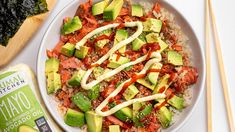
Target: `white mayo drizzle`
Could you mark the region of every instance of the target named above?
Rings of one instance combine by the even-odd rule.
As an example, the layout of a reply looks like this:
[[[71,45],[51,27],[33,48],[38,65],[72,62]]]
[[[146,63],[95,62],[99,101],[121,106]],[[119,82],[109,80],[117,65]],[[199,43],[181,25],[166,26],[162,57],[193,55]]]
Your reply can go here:
[[[119,110],[136,102],[141,102],[148,101],[156,99],[165,98],[165,94],[156,94],[149,96],[146,97],[133,99],[122,103],[116,106],[110,110],[104,112],[100,111],[108,104],[110,98],[111,98],[117,95],[122,89],[122,88],[126,82],[130,81],[132,79],[128,79],[121,84],[96,108],[96,113],[100,115],[101,116],[107,116],[112,114]],[[81,84],[82,88],[87,90],[92,89],[92,87],[99,83],[105,79],[110,77],[118,73],[128,66],[134,65],[141,62],[146,60],[147,56],[148,55],[144,55],[134,61],[124,64],[113,70],[109,72],[102,75],[95,80],[87,84],[87,81],[94,68],[94,67],[91,68],[87,70],[81,81]],[[137,30],[133,35],[126,39],[120,42],[114,46],[102,57],[96,62],[91,65],[99,64],[99,65],[103,63],[106,59],[116,51],[122,47],[130,43],[141,34],[143,30],[143,26],[141,22],[137,21],[135,22],[127,22],[125,23],[125,27],[132,27],[137,26]],[[96,34],[108,29],[116,27],[120,25],[116,23],[112,24],[110,24],[96,29],[91,32],[88,34],[80,41],[76,44],[76,48],[79,49],[79,47],[84,45],[88,39],[95,35]],[[142,70],[142,71],[137,74],[145,74],[152,64],[157,63],[161,61],[161,56],[159,52],[153,52],[150,57],[153,58],[147,62]]]
[[[165,94],[161,93],[163,94],[155,94],[150,96],[129,100],[118,105],[117,105],[111,109],[107,111],[103,112],[102,111],[102,110],[108,103],[110,99],[111,98],[117,95],[122,89],[122,88],[126,82],[128,82],[132,79],[129,79],[125,81],[118,86],[104,101],[97,107],[95,111],[97,111],[95,112],[101,116],[107,116],[112,114],[123,108],[132,104],[136,102],[143,102],[152,100],[156,99],[165,98]],[[142,70],[142,71],[137,74],[138,75],[142,74],[146,74],[147,70],[149,69],[152,64],[157,63],[161,60],[158,59],[152,59],[148,61]]]

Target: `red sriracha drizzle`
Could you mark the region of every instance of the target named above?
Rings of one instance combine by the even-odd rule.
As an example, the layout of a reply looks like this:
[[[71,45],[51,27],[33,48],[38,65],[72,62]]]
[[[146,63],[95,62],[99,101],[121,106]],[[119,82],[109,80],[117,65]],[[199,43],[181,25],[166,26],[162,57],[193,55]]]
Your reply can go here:
[[[124,84],[120,93],[123,93],[127,88],[128,87],[133,83],[137,81],[137,80],[145,77],[148,73],[153,72],[160,72],[160,69],[151,69],[147,70],[148,71],[144,74],[138,74],[140,75],[135,74],[131,76],[131,80],[127,82]]]

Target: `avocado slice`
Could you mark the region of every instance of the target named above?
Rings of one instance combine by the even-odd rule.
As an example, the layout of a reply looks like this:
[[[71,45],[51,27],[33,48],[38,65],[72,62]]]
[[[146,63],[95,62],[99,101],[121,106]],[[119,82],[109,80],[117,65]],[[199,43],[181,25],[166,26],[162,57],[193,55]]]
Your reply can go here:
[[[110,125],[109,128],[109,132],[120,132],[120,126],[118,125]]]
[[[125,107],[121,109],[115,113],[114,114],[116,117],[122,121],[126,121],[125,122],[132,120],[133,116],[132,108],[131,110],[129,107]]]
[[[108,63],[107,67],[112,68],[116,68],[126,63],[130,62],[130,59],[129,58],[120,56],[121,57],[117,60],[118,55],[116,54],[114,54],[110,56],[109,61],[109,65]]]
[[[147,43],[154,43],[158,42],[158,38],[159,34],[157,33],[152,33],[154,32],[150,33],[146,35],[146,39]]]
[[[165,128],[169,127],[170,124],[172,120],[172,113],[167,109],[168,108],[164,106],[162,107],[157,111],[156,115],[163,128]],[[156,106],[158,105],[160,104],[156,104]]]
[[[107,7],[109,0],[106,0],[102,1],[92,5],[92,15],[96,16],[97,15],[103,14],[105,8]]]
[[[61,31],[63,35],[69,34],[75,32],[77,30],[81,29],[82,28],[82,24],[81,21],[78,16],[75,16],[75,17],[71,19],[70,17],[69,20],[65,23],[64,24]]]
[[[33,127],[23,124],[19,126],[17,131],[20,132],[38,132],[38,130],[33,128]]]
[[[104,11],[103,17],[105,21],[111,21],[115,20],[117,16],[118,16],[120,11],[121,11],[122,5],[123,7],[124,1],[122,0],[114,0],[108,5],[109,6],[105,8]]]
[[[88,111],[85,113],[85,117],[88,127],[88,131],[91,132],[101,132],[102,130],[102,120],[104,119],[93,111]]]
[[[133,4],[131,7],[132,11],[131,9],[132,16],[142,17],[143,15],[143,9],[141,5],[137,4]]]
[[[184,107],[184,99],[175,95],[174,96],[166,102],[169,102],[167,103],[174,107],[178,110],[182,110]]]
[[[128,38],[128,32],[127,31],[123,29],[120,29],[116,31],[116,33],[114,41],[114,45],[115,45],[124,40]],[[124,54],[126,50],[126,45],[122,47],[118,50],[120,52],[118,53]]]
[[[168,63],[172,64],[176,66],[180,66],[183,65],[183,61],[182,56],[181,54],[175,51],[171,50],[172,51],[168,51],[167,55],[167,59]]]
[[[75,57],[80,58],[78,59],[82,59],[85,58],[88,52],[89,48],[86,46],[80,46],[80,49],[76,49],[75,53]]]
[[[163,21],[159,20],[153,18],[149,18],[144,22],[143,23],[143,31],[150,32],[155,32],[159,33],[161,30],[162,26],[162,22]]]
[[[79,71],[75,72],[71,78],[67,81],[67,84],[70,86],[80,86],[80,81],[81,83],[82,78],[84,75],[86,71],[85,71],[81,69]]]
[[[67,125],[71,126],[75,126],[73,127],[77,126],[80,127],[84,125],[85,123],[85,117],[84,113],[80,112],[77,111],[69,108],[66,113],[64,117],[64,121]]]
[[[57,92],[57,90],[61,89],[62,86],[61,83],[60,75],[58,73],[52,72],[53,73],[49,73],[47,79],[47,90],[48,94],[51,94]]]
[[[143,79],[138,79],[137,82],[142,85],[152,90],[154,90],[155,86],[155,85],[150,84],[149,82],[142,78]]]
[[[159,74],[159,72],[152,72],[148,73],[147,77],[150,82],[154,85],[158,84],[157,83],[158,78]],[[150,70],[153,69],[161,69],[162,65],[161,63],[155,63],[151,66]]]
[[[134,86],[136,85],[131,85],[124,91],[123,95],[126,100],[129,100],[135,97],[135,95],[140,91]]]
[[[159,93],[159,90],[164,87],[165,87],[166,90],[170,85],[171,83],[172,82],[168,83],[168,81],[170,77],[170,75],[169,74],[165,74],[159,81],[159,82],[156,88],[154,89],[153,94]]]
[[[93,88],[89,90],[88,93],[88,97],[90,100],[94,100],[98,98],[100,94],[100,85],[99,84],[95,85],[94,87],[91,87]]]
[[[91,108],[91,102],[89,98],[85,96],[82,92],[79,92],[72,96],[72,99],[71,99],[74,104],[80,109],[84,112],[86,112],[90,110]]]
[[[62,54],[68,57],[70,57],[74,55],[75,47],[75,45],[70,43],[66,43],[66,44],[62,46],[61,51]]]
[[[59,60],[55,58],[50,58],[46,60],[45,65],[45,71],[46,75],[47,75],[52,72],[58,72],[59,68]]]

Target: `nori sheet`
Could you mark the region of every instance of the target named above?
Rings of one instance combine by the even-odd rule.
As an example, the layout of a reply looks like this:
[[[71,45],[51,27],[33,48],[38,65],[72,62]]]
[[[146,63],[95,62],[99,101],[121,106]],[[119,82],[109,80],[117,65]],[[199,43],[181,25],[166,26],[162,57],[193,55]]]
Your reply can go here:
[[[39,14],[44,13],[48,11],[47,6],[46,0],[0,0],[0,44],[4,46],[7,46],[9,39],[13,37],[20,27],[26,18],[32,16]]]

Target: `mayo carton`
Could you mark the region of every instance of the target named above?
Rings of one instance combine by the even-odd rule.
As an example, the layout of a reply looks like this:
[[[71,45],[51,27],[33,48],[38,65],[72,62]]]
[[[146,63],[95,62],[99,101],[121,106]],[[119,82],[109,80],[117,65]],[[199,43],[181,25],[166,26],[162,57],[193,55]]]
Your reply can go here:
[[[46,112],[43,108],[42,104],[43,104],[39,98],[39,92],[37,88],[37,84],[34,76],[32,71],[28,66],[23,64],[19,64],[4,71],[0,73],[0,132],[38,132],[36,131],[45,132],[59,131],[57,126],[53,123],[52,119],[47,116]]]

